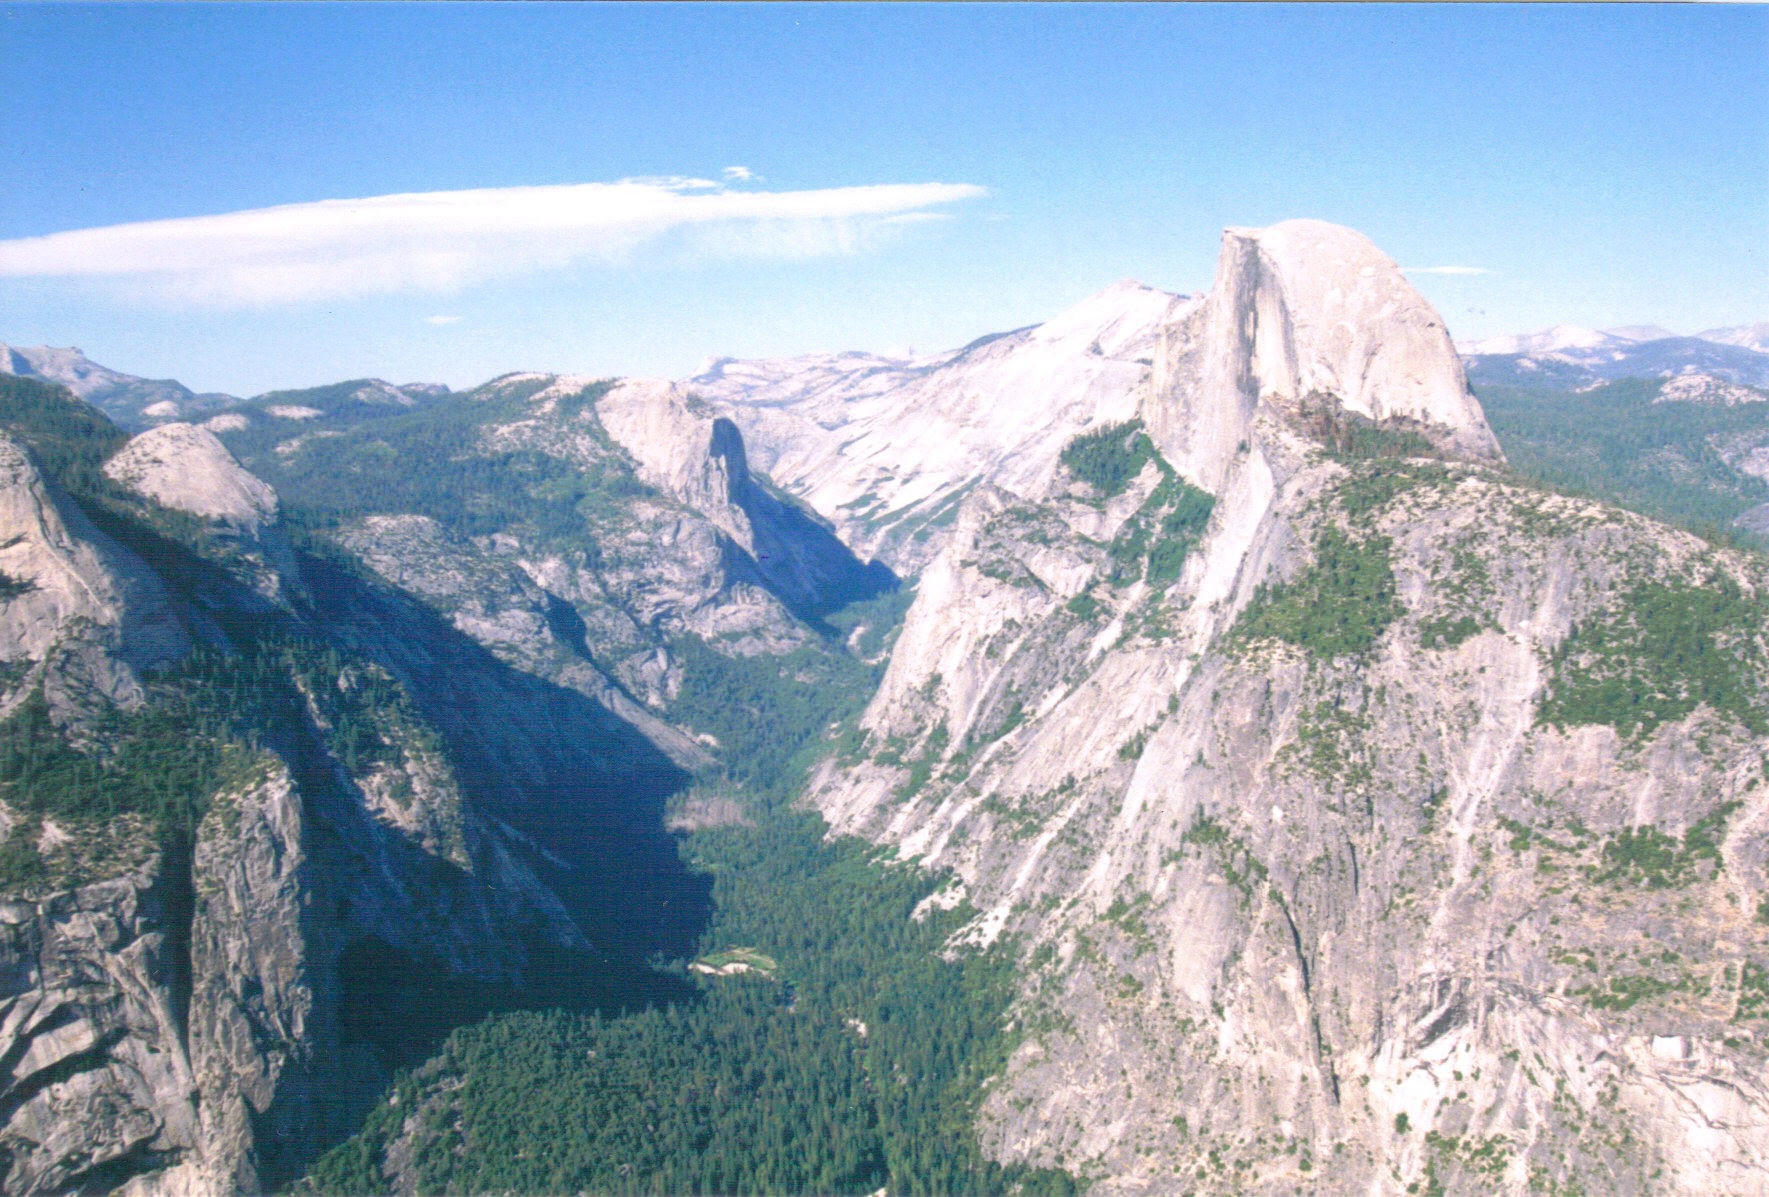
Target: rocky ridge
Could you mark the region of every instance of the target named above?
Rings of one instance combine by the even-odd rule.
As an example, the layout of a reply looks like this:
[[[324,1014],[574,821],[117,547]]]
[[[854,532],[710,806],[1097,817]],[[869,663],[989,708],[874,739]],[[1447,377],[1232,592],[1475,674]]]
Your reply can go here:
[[[1089,425],[1131,416],[1152,372],[1161,326],[1192,301],[1125,280],[1040,325],[986,338],[953,352],[908,360],[849,353],[783,361],[715,360],[680,385],[738,425],[760,470],[830,520],[845,543],[905,574],[917,571],[938,552],[966,492],[985,481],[1017,489],[1048,483],[1062,445]]]
[[[1513,335],[1457,344],[1475,384],[1586,389],[1625,377],[1667,378],[1704,373],[1732,383],[1760,387],[1769,385],[1769,356],[1756,325],[1708,331],[1694,336],[1678,336],[1656,328],[1623,328],[1601,331],[1564,325],[1535,334]]]
[[[1735,345],[1760,352],[1769,353],[1769,322],[1758,322],[1753,324],[1712,329],[1695,334],[1702,339],[1721,344]]]
[[[390,612],[334,575],[322,576],[338,627],[317,629],[300,587],[279,607],[201,568],[202,534],[186,549],[146,531],[120,508],[105,519],[160,546],[154,567],[94,526],[77,502],[13,438],[0,436],[0,521],[6,582],[0,613],[12,708],[42,695],[51,729],[75,715],[101,721],[111,741],[74,752],[126,749],[142,718],[180,694],[244,693],[251,737],[201,724],[176,729],[181,741],[223,735],[217,775],[177,801],[202,816],[187,828],[162,811],[88,809],[70,785],[0,792],[6,895],[0,914],[1,1143],[7,1192],[228,1193],[278,1187],[348,1128],[387,1077],[372,1020],[391,1015],[373,989],[433,977],[464,993],[535,985],[537,958],[560,954],[615,976],[625,967],[588,939],[561,895],[582,892],[581,863],[549,852],[498,816],[523,817],[522,767],[504,767],[505,788],[465,784],[437,732],[389,669],[363,657],[364,647],[409,671],[439,659],[456,691],[439,709],[477,712],[519,688],[408,616],[391,644],[359,628],[355,654],[325,654],[300,638],[341,633],[346,610]],[[110,476],[233,535],[273,536],[274,497],[202,431],[183,426],[144,434],[112,455]],[[554,711],[545,729],[503,723],[504,750],[538,756],[554,728],[578,754],[562,775],[583,775],[604,728],[581,712]],[[51,768],[59,750],[8,729],[8,770],[21,750]],[[437,1016],[435,995],[399,1016],[403,1026]],[[599,884],[627,885],[638,902],[650,896],[613,873]],[[364,953],[373,958],[374,984],[362,991]]]
[[[89,360],[79,348],[30,347],[22,348],[0,344],[0,373],[36,378],[67,387],[70,391],[98,407],[124,427],[138,429],[173,420],[179,420],[237,402],[233,396],[216,393],[197,394],[177,381],[148,379],[116,371]]]
[[[1068,469],[1038,488],[979,487],[926,572],[858,746],[823,767],[812,796],[836,830],[873,836],[955,876],[981,914],[969,934],[980,943],[1011,937],[1023,953],[1018,1050],[984,1104],[982,1134],[1003,1157],[1077,1169],[1105,1192],[1649,1191],[1763,1193],[1769,1160],[1762,990],[1769,792],[1757,747],[1758,685],[1679,671],[1662,620],[1705,609],[1752,678],[1769,664],[1750,606],[1769,594],[1761,564],[1600,504],[1540,494],[1508,478],[1441,324],[1388,261],[1356,234],[1310,222],[1228,232],[1211,295],[1167,327],[1156,373],[1118,445],[1136,479],[1116,495]],[[1172,484],[1164,470],[1215,495],[1203,534],[1171,578],[1142,561],[1149,506]],[[1608,707],[1617,675],[1656,704],[1646,712]]]
[[[1655,403],[1683,402],[1719,405],[1729,407],[1744,403],[1761,402],[1769,398],[1769,394],[1757,388],[1742,386],[1703,374],[1684,374],[1666,381],[1654,398]]]
[[[1631,346],[1680,338],[1678,334],[1657,325],[1628,326],[1599,330],[1564,323],[1535,333],[1503,335],[1475,340],[1459,340],[1455,342],[1458,352],[1470,356],[1528,354],[1532,355],[1584,351],[1626,352]],[[1769,352],[1769,323],[1760,323],[1709,329],[1693,334],[1692,338],[1720,345],[1738,346],[1758,352]]]
[[[0,668],[4,669],[0,711],[12,710],[26,693],[43,686],[52,708],[62,714],[88,706],[93,699],[130,708],[141,700],[140,670],[180,659],[191,645],[158,578],[139,558],[98,530],[58,486],[40,472],[31,454],[19,442],[0,434]]]
[[[669,382],[638,380],[609,384],[589,377],[513,374],[451,401],[465,424],[457,462],[544,460],[560,486],[582,492],[570,511],[540,516],[547,494],[532,506],[516,501],[498,527],[469,532],[405,497],[386,513],[350,514],[330,535],[390,584],[420,597],[465,633],[514,666],[590,696],[647,733],[658,746],[687,767],[706,764],[705,750],[667,724],[665,710],[678,693],[682,675],[674,645],[681,637],[693,637],[730,656],[786,653],[816,639],[804,619],[895,585],[890,571],[861,563],[824,524],[754,475],[738,428]],[[319,430],[296,452],[257,455],[272,479],[297,469],[323,476],[348,472],[390,450],[382,424],[370,421],[340,429],[316,419]],[[220,434],[235,445],[252,444],[247,429]]]

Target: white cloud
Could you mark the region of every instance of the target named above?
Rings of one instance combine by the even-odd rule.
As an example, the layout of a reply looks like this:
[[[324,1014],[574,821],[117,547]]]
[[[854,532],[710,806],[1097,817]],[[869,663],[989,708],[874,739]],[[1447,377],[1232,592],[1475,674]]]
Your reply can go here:
[[[434,326],[443,326],[455,324],[462,321],[463,317],[456,315],[434,315],[424,318],[424,323]]]
[[[736,182],[741,183],[762,181],[760,176],[756,174],[748,167],[739,165],[725,167],[721,175],[728,182]]]
[[[1416,267],[1403,267],[1402,271],[1407,274],[1430,275],[1460,275],[1465,276],[1494,274],[1495,272],[1487,268],[1472,266],[1447,265],[1449,266]]]
[[[695,255],[797,257],[858,252],[887,234],[886,222],[987,193],[970,184],[889,184],[791,192],[731,191],[709,180],[672,177],[601,183],[389,195],[352,200],[329,200],[231,213],[94,228],[0,242],[0,277],[53,277],[111,281],[137,296],[224,305],[257,306],[399,292],[449,293],[473,282],[558,269],[579,263],[618,264],[641,247],[668,239]]]
[[[892,215],[879,218],[879,223],[886,225],[902,225],[953,220],[952,214],[942,212],[912,211]]]

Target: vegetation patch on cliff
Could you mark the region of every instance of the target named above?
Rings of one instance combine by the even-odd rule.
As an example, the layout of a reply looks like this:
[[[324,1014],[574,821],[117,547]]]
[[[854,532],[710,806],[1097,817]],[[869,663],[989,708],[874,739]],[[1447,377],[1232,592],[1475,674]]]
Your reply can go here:
[[[0,848],[0,890],[89,879],[70,874],[58,876],[31,841],[30,829],[50,819],[76,836],[98,836],[119,819],[136,818],[160,841],[190,840],[216,792],[237,782],[254,765],[261,745],[287,744],[310,727],[352,775],[359,775],[410,750],[440,753],[440,741],[422,724],[399,683],[378,667],[350,663],[332,649],[294,637],[266,637],[234,655],[205,650],[150,683],[149,700],[132,713],[113,709],[98,715],[77,748],[53,721],[40,688],[0,724],[0,799],[27,816]]]
[[[1293,644],[1321,658],[1361,655],[1369,651],[1403,610],[1396,595],[1390,539],[1375,532],[1353,537],[1335,524],[1324,524],[1314,544],[1314,562],[1290,581],[1262,586],[1233,629],[1233,639],[1243,642],[1269,638]]]
[[[1140,419],[1123,423],[1106,425],[1077,437],[1062,450],[1061,461],[1080,480],[1088,485],[1102,498],[1111,498],[1123,493],[1156,455],[1153,443],[1144,431]]]
[[[1152,461],[1161,477],[1151,494],[1119,530],[1109,546],[1111,583],[1122,586],[1144,579],[1154,586],[1166,586],[1177,580],[1187,557],[1205,532],[1214,507],[1214,496],[1186,482],[1160,455],[1138,420],[1107,425],[1073,439],[1062,451],[1061,462],[1102,500],[1122,495]]]
[[[1623,829],[1603,843],[1600,863],[1586,871],[1591,880],[1601,883],[1628,883],[1654,889],[1673,888],[1714,877],[1724,866],[1719,846],[1724,839],[1726,824],[1739,807],[1737,802],[1728,802],[1694,823],[1678,838],[1650,826]]]
[[[1765,605],[1718,572],[1703,582],[1654,580],[1622,595],[1606,612],[1575,627],[1553,656],[1548,694],[1538,710],[1538,723],[1561,727],[1607,724],[1627,739],[1642,740],[1664,724],[1684,719],[1700,706],[1759,735],[1769,733],[1761,678],[1769,672],[1769,656],[1763,645]]]
[[[1162,458],[1153,456],[1162,479],[1142,506],[1122,527],[1108,549],[1113,563],[1111,581],[1120,585],[1144,579],[1154,587],[1165,587],[1178,579],[1189,554],[1204,535],[1216,502],[1210,494],[1184,481]]]

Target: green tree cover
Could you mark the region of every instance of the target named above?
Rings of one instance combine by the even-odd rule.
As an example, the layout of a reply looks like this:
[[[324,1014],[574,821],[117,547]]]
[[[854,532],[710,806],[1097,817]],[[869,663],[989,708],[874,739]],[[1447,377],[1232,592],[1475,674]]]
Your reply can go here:
[[[1664,889],[1682,886],[1718,874],[1725,867],[1720,848],[1728,821],[1741,805],[1736,801],[1723,804],[1706,816],[1690,825],[1681,837],[1673,837],[1652,826],[1624,828],[1603,843],[1601,866],[1587,866],[1585,875],[1597,883],[1623,882],[1652,889]]]
[[[1402,613],[1390,561],[1390,539],[1368,531],[1355,537],[1330,521],[1322,527],[1316,539],[1313,563],[1290,581],[1262,586],[1233,628],[1233,636],[1241,642],[1267,638],[1288,642],[1324,658],[1363,654],[1373,647],[1390,624]]]
[[[1186,482],[1160,455],[1138,420],[1103,427],[1076,437],[1062,450],[1061,461],[1104,499],[1122,494],[1151,460],[1156,464],[1161,479],[1144,504],[1127,520],[1110,545],[1112,584],[1123,586],[1142,579],[1159,588],[1177,580],[1188,555],[1202,537],[1214,507],[1214,496]]]
[[[1154,454],[1154,448],[1139,419],[1123,423],[1104,426],[1070,440],[1061,453],[1061,462],[1104,498],[1114,497],[1128,488]]]
[[[245,776],[261,744],[284,743],[317,714],[321,722],[314,730],[351,773],[360,773],[395,753],[382,730],[397,718],[417,741],[440,751],[440,741],[422,725],[402,687],[377,666],[352,663],[331,646],[281,634],[268,634],[236,654],[199,648],[182,664],[148,680],[148,700],[132,713],[112,709],[98,714],[76,748],[53,722],[40,687],[0,723],[0,796],[34,826],[48,816],[75,833],[131,813],[148,817],[163,844],[190,841],[215,792]],[[46,874],[32,835],[15,830],[0,851],[0,892],[44,881]]]
[[[1769,670],[1762,632],[1769,610],[1761,600],[1746,596],[1734,582],[1717,573],[1704,582],[1648,582],[1619,597],[1608,611],[1575,627],[1554,654],[1547,698],[1538,709],[1538,722],[1561,727],[1596,724],[1611,726],[1627,738],[1642,739],[1665,723],[1683,719],[1701,705],[1760,736],[1769,731],[1761,680]]]
[[[669,710],[672,721],[713,736],[720,742],[720,780],[772,801],[791,792],[837,728],[852,723],[876,689],[884,670],[883,656],[913,599],[913,589],[903,588],[866,601],[853,603],[823,618],[829,634],[782,655],[727,656],[694,637],[679,637],[671,647],[684,672],[680,689]]]
[[[530,380],[486,388],[336,427],[328,423],[300,449],[279,454],[277,445],[304,433],[262,421],[221,435],[243,464],[276,487],[290,522],[303,527],[328,527],[370,514],[403,513],[427,515],[467,537],[526,526],[545,539],[565,540],[593,552],[593,522],[614,513],[620,500],[651,494],[594,419],[582,421],[581,428],[607,451],[593,465],[581,465],[529,448],[490,448],[483,440],[487,426],[526,415],[526,402],[546,380]],[[613,383],[602,382],[563,403],[573,411],[589,408]]]
[[[1441,456],[1436,447],[1417,425],[1400,418],[1379,422],[1345,408],[1337,397],[1315,392],[1304,398],[1297,414],[1303,433],[1323,446],[1331,457],[1342,462]]]
[[[1769,484],[1728,466],[1718,448],[1734,438],[1769,432],[1769,403],[1722,406],[1679,402],[1653,403],[1664,380],[1626,379],[1581,392],[1488,385],[1479,388],[1479,399],[1511,466],[1521,474],[1555,488],[1613,502],[1708,535],[1725,534],[1732,520],[1746,509],[1769,501]]]
[[[672,717],[720,737],[728,762],[721,783],[748,791],[749,824],[699,831],[683,843],[689,863],[714,878],[714,918],[695,954],[748,948],[780,963],[776,977],[700,978],[698,1001],[614,1015],[557,1011],[504,1014],[454,1033],[438,1056],[401,1081],[356,1136],[321,1159],[300,1188],[352,1194],[382,1190],[388,1148],[417,1113],[412,1163],[424,1192],[872,1192],[881,1187],[916,1193],[1072,1192],[1067,1175],[1002,1168],[981,1158],[971,1127],[982,1080],[1000,1069],[1013,1042],[1001,1020],[1011,995],[1012,961],[1006,948],[944,960],[940,949],[969,912],[953,910],[916,921],[911,912],[940,881],[851,840],[825,842],[823,822],[790,806],[807,762],[828,745],[830,726],[855,715],[876,686],[879,668],[837,649],[852,631],[860,653],[882,650],[909,599],[897,592],[830,616],[839,638],[778,657],[729,658],[694,639],[676,645],[686,676]]]
[[[1112,560],[1111,581],[1117,586],[1145,579],[1151,586],[1164,587],[1178,580],[1186,559],[1203,535],[1214,508],[1214,496],[1186,482],[1151,448],[1150,455],[1163,477],[1142,507],[1124,524],[1108,548]]]
[[[0,431],[27,445],[42,473],[66,490],[101,529],[126,541],[163,537],[183,546],[202,542],[204,522],[197,517],[163,507],[118,485],[103,473],[103,463],[130,439],[100,411],[59,386],[28,378],[0,374]]]
[[[802,646],[784,655],[726,656],[692,636],[675,639],[671,649],[684,670],[678,697],[669,707],[671,720],[717,738],[726,778],[747,789],[774,795],[789,787],[797,772],[790,767],[801,751],[820,741],[831,723],[842,720],[862,706],[882,674],[882,664],[869,666],[835,646],[820,642]]]
[[[1453,481],[1453,475],[1447,467],[1431,462],[1372,459],[1345,459],[1351,468],[1337,488],[1336,499],[1354,525],[1366,525],[1369,518],[1402,494],[1428,486],[1440,486]]]
[[[15,893],[56,881],[37,846],[43,820],[51,817],[69,834],[82,838],[104,829],[120,815],[134,813],[148,817],[161,844],[190,839],[213,794],[231,777],[240,776],[252,757],[193,692],[170,693],[128,715],[113,713],[94,730],[105,751],[82,752],[70,747],[63,733],[53,725],[40,688],[0,724],[0,797],[22,817],[0,846],[0,892]]]
[[[1001,1068],[1015,1041],[1002,1020],[1012,992],[1013,962],[1006,948],[942,958],[942,945],[974,912],[959,908],[914,919],[911,912],[941,881],[852,840],[825,841],[822,820],[782,805],[759,807],[753,825],[698,832],[685,845],[695,864],[714,873],[717,915],[702,945],[708,951],[743,944],[778,960],[779,976],[703,979],[698,1001],[614,1017],[558,1012],[503,1015],[455,1032],[436,1059],[399,1081],[359,1135],[322,1158],[299,1188],[324,1194],[384,1191],[386,1152],[416,1114],[411,1154],[420,1192],[777,1193],[1073,1193],[1074,1181],[1062,1172],[1004,1168],[983,1158],[970,1128],[983,1081]]]
[[[333,417],[340,416],[373,419],[404,410],[379,397],[367,402],[355,399],[355,395],[366,387],[373,387],[378,380],[362,378],[309,388],[272,391],[255,396],[245,404],[238,405],[228,410],[249,412],[275,406],[302,406],[314,408]]]
[[[28,445],[42,470],[74,494],[109,494],[115,487],[102,473],[102,463],[126,443],[129,436],[97,409],[85,403],[60,386],[14,375],[0,375],[0,428]]]

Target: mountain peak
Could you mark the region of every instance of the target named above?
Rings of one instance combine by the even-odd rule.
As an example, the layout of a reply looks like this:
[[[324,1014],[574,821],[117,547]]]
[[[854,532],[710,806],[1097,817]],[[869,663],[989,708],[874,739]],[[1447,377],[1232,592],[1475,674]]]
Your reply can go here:
[[[1190,316],[1170,326],[1156,375],[1155,397],[1144,406],[1147,421],[1163,451],[1184,472],[1208,490],[1222,486],[1262,404],[1274,399],[1298,401],[1328,395],[1348,411],[1372,420],[1403,419],[1432,430],[1447,449],[1475,458],[1497,458],[1500,452],[1466,380],[1442,318],[1409,283],[1393,260],[1355,230],[1316,220],[1291,220],[1263,229],[1225,228],[1217,275],[1209,295]]]
[[[78,347],[53,347],[49,346],[19,347],[0,345],[0,373],[37,377],[62,385],[82,398],[88,398],[96,392],[133,378],[93,362]]]
[[[1700,339],[1716,343],[1741,347],[1760,352],[1769,352],[1769,322],[1758,322],[1753,324],[1706,330],[1695,335]]]
[[[1173,306],[1185,298],[1147,286],[1133,279],[1124,279],[1113,283],[1071,306],[1029,331],[1030,339],[1051,342],[1079,339],[1084,347],[1098,356],[1124,356],[1136,350],[1138,343],[1148,341],[1152,330],[1158,328]],[[1152,345],[1145,345],[1143,352],[1152,351]]]
[[[1679,335],[1657,325],[1629,325],[1603,330],[1607,335],[1638,343],[1642,343],[1673,338]]]

